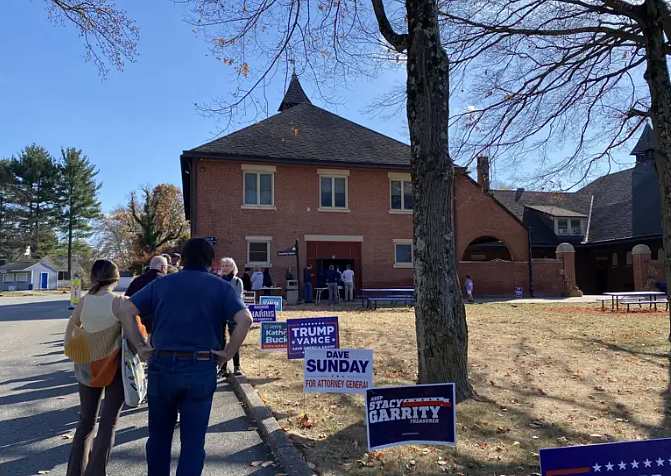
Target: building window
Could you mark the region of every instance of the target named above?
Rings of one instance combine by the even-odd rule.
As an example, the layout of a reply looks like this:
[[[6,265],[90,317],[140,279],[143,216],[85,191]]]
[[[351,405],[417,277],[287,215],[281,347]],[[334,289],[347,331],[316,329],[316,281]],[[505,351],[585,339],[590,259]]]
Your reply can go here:
[[[633,256],[631,252],[632,251],[627,251],[625,257],[625,262],[626,266],[632,266],[633,264]]]
[[[404,240],[394,240],[394,254],[395,258],[394,265],[395,268],[413,268],[413,247],[412,240]]]
[[[582,224],[582,219],[557,218],[555,219],[556,227],[556,231],[555,229],[557,235],[583,235]]]
[[[15,282],[15,276],[12,272],[12,274],[4,274],[3,278],[3,282]]]
[[[318,169],[320,184],[320,211],[349,211],[348,206],[348,179],[349,171],[333,170],[328,170]]]
[[[412,183],[409,181],[402,181],[390,180],[391,196],[391,210],[412,210],[413,204]]]
[[[28,281],[28,273],[17,273],[16,276],[16,282],[27,283]]]
[[[270,247],[271,237],[247,237],[247,266],[255,266],[270,267]]]
[[[612,265],[613,267],[617,267],[618,265],[618,257],[617,253],[612,253]]]
[[[659,248],[657,254],[657,261],[664,263],[665,259],[665,252],[663,248]]]
[[[67,271],[59,271],[58,274],[58,280],[68,280],[70,279],[69,274]]]
[[[242,164],[243,174],[243,208],[274,209],[274,178],[275,166],[266,166],[250,165]]]

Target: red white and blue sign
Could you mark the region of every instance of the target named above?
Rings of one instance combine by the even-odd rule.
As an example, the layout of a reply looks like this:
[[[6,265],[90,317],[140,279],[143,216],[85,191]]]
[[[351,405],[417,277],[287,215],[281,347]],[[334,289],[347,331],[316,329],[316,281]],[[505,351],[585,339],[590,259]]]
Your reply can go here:
[[[568,476],[575,475],[598,476],[671,476],[671,438],[617,443],[554,448],[540,450],[541,476]]]
[[[451,383],[438,384],[386,387],[377,387],[366,390],[365,407],[369,451],[396,446],[412,444],[423,444],[456,446],[456,412],[455,385]]]
[[[292,319],[287,320],[288,341],[287,352],[288,359],[300,359],[304,358],[306,348],[335,349],[339,348],[339,335],[338,316],[332,317],[320,317],[314,318]]]
[[[253,323],[270,322],[276,321],[276,309],[275,305],[269,304],[250,304],[248,308],[253,318]]]
[[[365,390],[373,386],[373,350],[361,349],[320,349],[310,348],[305,350],[304,379],[304,393],[365,393]]]

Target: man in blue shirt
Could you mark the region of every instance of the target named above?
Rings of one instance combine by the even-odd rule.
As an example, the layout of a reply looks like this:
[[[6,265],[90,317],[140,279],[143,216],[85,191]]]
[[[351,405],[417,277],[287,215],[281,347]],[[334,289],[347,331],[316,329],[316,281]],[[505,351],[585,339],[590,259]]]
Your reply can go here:
[[[149,476],[169,476],[172,440],[178,412],[180,416],[181,446],[177,476],[198,476],[202,473],[205,457],[205,439],[213,397],[217,383],[217,364],[224,364],[238,351],[252,323],[251,315],[239,296],[228,282],[210,274],[208,270],[214,258],[214,249],[205,239],[195,238],[187,241],[182,252],[183,270],[154,281],[122,304],[119,316],[123,323],[135,323],[134,315],[153,314],[153,331],[151,335],[151,345],[143,345],[134,335],[128,338],[136,346],[141,356],[150,356],[148,381],[149,437],[146,447]],[[221,351],[223,324],[228,321],[235,322],[236,326],[225,349]]]

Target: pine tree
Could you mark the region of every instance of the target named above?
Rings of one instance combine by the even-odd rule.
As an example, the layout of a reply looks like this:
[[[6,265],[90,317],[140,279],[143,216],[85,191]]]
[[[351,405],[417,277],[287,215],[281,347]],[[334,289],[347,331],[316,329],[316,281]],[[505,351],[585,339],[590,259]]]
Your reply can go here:
[[[14,186],[15,178],[8,159],[2,159],[0,162],[0,258],[12,260],[16,258],[19,254],[26,251],[20,249],[16,227],[16,211],[14,205]]]
[[[71,276],[72,268],[73,240],[77,241],[85,239],[92,235],[91,221],[101,218],[101,208],[98,199],[98,192],[103,184],[96,181],[98,170],[90,162],[87,156],[82,155],[82,151],[74,148],[61,149],[62,158],[58,165],[59,173],[58,193],[59,207],[59,229],[67,238],[68,276]]]
[[[57,221],[58,203],[57,186],[59,179],[59,172],[53,157],[43,148],[34,144],[27,147],[20,153],[18,158],[12,158],[9,162],[9,168],[13,177],[13,208],[15,212],[16,226],[15,230],[20,246],[25,250],[29,245],[31,257],[38,258],[49,255],[57,246],[58,240],[53,228]]]

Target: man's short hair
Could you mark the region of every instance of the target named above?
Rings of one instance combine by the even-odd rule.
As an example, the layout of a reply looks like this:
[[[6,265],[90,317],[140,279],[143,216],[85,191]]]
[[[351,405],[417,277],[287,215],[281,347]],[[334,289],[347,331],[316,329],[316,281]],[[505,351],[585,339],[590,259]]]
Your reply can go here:
[[[182,252],[182,260],[185,267],[196,268],[206,268],[211,267],[214,256],[214,250],[212,245],[206,240],[202,238],[190,238],[184,245]]]
[[[161,255],[162,256],[155,256],[150,260],[149,269],[161,271],[163,270],[163,268],[168,266],[168,263],[165,257]]]

